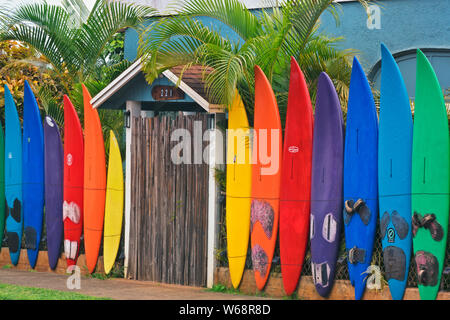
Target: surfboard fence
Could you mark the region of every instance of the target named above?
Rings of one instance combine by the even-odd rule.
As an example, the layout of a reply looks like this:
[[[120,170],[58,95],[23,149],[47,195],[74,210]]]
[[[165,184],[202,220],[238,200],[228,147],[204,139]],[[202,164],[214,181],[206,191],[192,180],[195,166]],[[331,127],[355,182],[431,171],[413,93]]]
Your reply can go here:
[[[199,114],[186,116],[180,113],[176,117],[162,116],[151,118],[133,118],[131,149],[131,183],[133,192],[131,198],[130,231],[128,277],[132,279],[196,286],[206,286],[207,276],[207,224],[208,202],[208,175],[209,165],[203,162],[188,164],[187,163],[175,164],[172,158],[173,149],[180,141],[171,141],[174,131],[184,132],[188,147],[180,152],[188,152],[195,149],[193,135],[202,134],[208,129],[208,114]],[[193,132],[199,127],[203,128],[201,132]],[[206,143],[202,141],[202,151]]]
[[[345,248],[345,235],[342,227],[340,239],[340,249],[336,269],[335,279],[341,281],[348,281],[349,277],[347,261],[347,256]],[[378,266],[384,279],[385,275],[384,270],[385,270],[381,240],[380,228],[377,226],[371,264]],[[217,268],[223,271],[228,270],[228,266],[226,236],[225,230],[221,230],[221,234],[219,235]],[[446,251],[445,262],[442,274],[439,292],[450,292],[450,245],[447,245]],[[281,277],[281,263],[278,243],[276,245],[269,278],[269,283],[272,278],[277,278]],[[418,283],[417,278],[417,273],[414,255],[412,255],[408,275],[407,288],[417,288]],[[301,278],[307,278],[312,276],[310,246],[308,241],[308,245],[306,249],[304,262],[302,268]],[[249,245],[245,267],[246,272],[252,270],[251,250]],[[223,276],[215,279],[216,283],[227,284],[231,288],[231,284],[222,280],[227,278]],[[225,211],[223,207],[219,221],[219,224],[225,224]],[[253,275],[249,279],[251,291],[244,291],[247,293],[253,293],[254,279]],[[270,288],[268,293],[278,297],[278,289]],[[299,281],[298,290],[302,290],[302,283],[308,283]],[[448,234],[447,243],[450,244],[450,231]],[[264,293],[269,287],[265,286]],[[383,284],[387,288],[387,283]],[[315,297],[320,297],[317,295],[312,295]],[[271,290],[275,290],[271,294]],[[352,298],[354,293],[352,290]]]

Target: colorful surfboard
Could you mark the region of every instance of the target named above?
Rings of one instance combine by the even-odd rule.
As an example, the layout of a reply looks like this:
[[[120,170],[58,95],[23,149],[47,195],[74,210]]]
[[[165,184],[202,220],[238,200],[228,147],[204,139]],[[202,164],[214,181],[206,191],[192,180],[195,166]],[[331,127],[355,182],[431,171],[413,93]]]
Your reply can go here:
[[[123,214],[124,194],[123,173],[122,160],[118,142],[112,130],[110,132],[110,143],[107,181],[104,225],[103,248],[104,268],[106,275],[110,272],[114,264],[119,247],[121,237]]]
[[[5,153],[4,134],[2,125],[0,123],[0,203],[5,203]],[[6,220],[5,213],[6,213],[5,206],[0,206],[0,236],[1,234],[0,249],[1,249],[4,234],[5,228],[5,218]]]
[[[25,81],[24,92],[23,127],[22,161],[23,201],[24,228],[23,232],[25,240],[25,245],[27,249],[28,261],[33,269],[36,263],[42,231],[44,200],[44,140],[42,122],[38,105],[32,90],[27,81]]]
[[[438,80],[430,63],[424,54],[418,49],[417,55],[416,90],[414,116],[412,159],[412,214],[413,246],[418,277],[418,286],[421,299],[435,299],[439,289],[442,271],[444,266],[448,228],[449,212],[450,177],[449,173],[450,159],[448,119],[442,92]]]
[[[357,59],[354,58],[351,77],[348,106],[345,141],[344,158],[344,180],[343,187],[344,207],[343,214],[345,230],[345,238],[350,279],[355,289],[355,299],[361,299],[366,285],[367,275],[367,269],[371,262],[376,227],[378,214],[377,181],[378,120],[374,101],[369,84],[362,68]]]
[[[79,119],[76,111],[68,96],[64,95],[64,189],[63,196],[64,200],[63,205],[64,241],[64,251],[68,267],[75,265],[79,254],[80,244],[80,239],[83,229],[83,203],[84,159],[84,144],[83,133]]]
[[[93,108],[90,102],[91,97],[86,87],[82,85],[83,89],[84,109],[84,131],[85,135],[84,156],[84,238],[86,261],[89,273],[94,272],[98,257],[101,243],[103,230],[105,209],[106,175],[105,150],[102,129],[97,110]]]
[[[340,243],[340,233],[342,225],[342,188],[344,152],[344,141],[343,118],[340,102],[334,86],[327,74],[323,72],[319,75],[316,99],[313,142],[311,190],[311,226],[310,231],[311,265],[313,279],[317,292],[325,298],[330,292],[333,286]]]
[[[22,240],[23,218],[22,195],[22,130],[16,107],[12,96],[6,84],[5,86],[5,152],[4,156],[5,166],[5,172],[6,226],[7,240],[11,261],[13,265],[17,265],[20,254]]]
[[[311,103],[307,85],[303,74],[296,60],[292,56],[291,61],[290,81],[284,139],[283,154],[281,169],[280,210],[280,227],[279,232],[281,269],[284,288],[287,295],[291,295],[297,286],[303,264],[309,232],[311,183],[311,170],[313,135],[313,120]]]
[[[60,254],[64,228],[63,219],[63,183],[64,173],[63,162],[64,154],[63,147],[58,126],[52,117],[46,116],[44,120],[44,150],[45,154],[44,158],[45,166],[45,218],[46,222],[48,258],[50,268],[55,269],[57,265]]]
[[[251,173],[252,171],[250,147],[250,131],[247,116],[244,105],[239,94],[236,92],[233,102],[229,109],[228,116],[227,150],[226,215],[227,245],[227,251],[230,275],[233,287],[237,288],[241,280],[244,271],[248,247],[250,230],[251,185]]]
[[[269,275],[277,237],[279,213],[280,185],[280,173],[282,141],[282,130],[278,107],[271,85],[259,66],[255,66],[255,95],[254,118],[254,137],[252,159],[252,171],[251,236],[252,262],[257,288],[261,291],[264,287]]]
[[[381,49],[382,54],[379,134],[378,153],[378,180],[379,196],[380,228],[382,241],[385,273],[385,278],[388,282],[392,298],[396,300],[402,300],[407,282],[412,247],[411,228],[411,160],[413,128],[411,110],[409,99],[401,73],[393,57],[387,48],[382,44]]]

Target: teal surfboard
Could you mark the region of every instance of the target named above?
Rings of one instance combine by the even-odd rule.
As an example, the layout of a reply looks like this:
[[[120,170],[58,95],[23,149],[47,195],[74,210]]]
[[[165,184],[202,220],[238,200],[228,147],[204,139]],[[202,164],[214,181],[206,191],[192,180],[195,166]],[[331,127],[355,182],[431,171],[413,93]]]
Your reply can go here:
[[[19,259],[21,246],[23,221],[22,196],[22,133],[21,126],[16,107],[12,96],[7,86],[5,85],[5,174],[6,222],[7,241],[9,249],[11,261],[13,265],[17,265]]]
[[[393,57],[387,48],[382,43],[381,48],[382,58],[380,100],[379,136],[378,153],[378,178],[379,196],[380,230],[382,241],[385,278],[388,282],[391,295],[394,300],[399,300],[403,298],[407,282],[412,248],[411,215],[411,161],[413,130],[412,117],[408,94],[400,71]]]
[[[0,204],[5,203],[5,187],[4,172],[5,174],[4,165],[4,134],[2,125],[0,123]],[[0,249],[2,244],[4,234],[5,224],[5,206],[0,205]]]

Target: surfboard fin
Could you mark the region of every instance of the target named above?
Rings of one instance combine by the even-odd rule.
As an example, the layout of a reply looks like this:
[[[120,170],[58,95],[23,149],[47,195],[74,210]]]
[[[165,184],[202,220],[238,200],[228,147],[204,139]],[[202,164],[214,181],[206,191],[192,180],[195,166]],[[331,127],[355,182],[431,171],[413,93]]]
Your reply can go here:
[[[418,251],[415,256],[415,259],[419,284],[426,286],[433,286],[437,285],[439,269],[439,263],[436,257],[432,254],[428,252],[424,251]]]
[[[394,210],[392,213],[392,224],[393,224],[398,235],[401,240],[405,239],[408,234],[409,230],[409,226],[407,222],[398,212]]]
[[[334,217],[332,213],[328,213],[324,218],[322,228],[322,236],[326,241],[330,243],[334,242],[336,238],[337,228],[337,222]]]
[[[366,254],[366,250],[364,249],[358,248],[355,246],[349,250],[348,253],[348,259],[351,264],[364,263]]]
[[[259,272],[262,277],[266,275],[268,264],[268,259],[267,255],[262,247],[258,245],[256,245],[252,247],[252,260],[253,268],[254,270]]]
[[[65,241],[64,239],[64,252],[67,260],[68,259],[75,260],[78,250],[78,245],[77,241],[71,241],[66,239]]]
[[[314,263],[312,263],[313,282],[314,280],[315,285],[319,285],[323,287],[327,287],[329,284],[330,267],[329,266],[326,262],[318,264]]]
[[[268,202],[262,200],[258,200],[254,199],[251,204],[251,232],[256,222],[260,222],[266,236],[270,239],[272,236],[274,219],[275,215],[274,211],[272,207]]]
[[[24,231],[25,239],[25,245],[27,249],[36,250],[37,244],[37,234],[36,229],[30,226],[27,226]]]
[[[383,239],[385,237],[387,229],[387,227],[390,221],[390,217],[388,212],[386,210],[383,215],[380,222],[380,231],[381,239]]]
[[[6,217],[10,216],[18,223],[22,222],[21,221],[21,204],[20,200],[16,199],[15,199],[13,203],[13,208],[9,207],[8,203],[5,200],[5,207]]]
[[[406,267],[406,256],[404,252],[401,248],[394,246],[387,246],[383,251],[383,255],[385,267],[386,278],[387,280],[391,279],[395,279],[401,281],[403,281],[405,277]]]
[[[19,237],[17,233],[15,232],[7,232],[7,241],[9,249],[11,253],[16,253],[19,249],[20,244],[19,243]]]

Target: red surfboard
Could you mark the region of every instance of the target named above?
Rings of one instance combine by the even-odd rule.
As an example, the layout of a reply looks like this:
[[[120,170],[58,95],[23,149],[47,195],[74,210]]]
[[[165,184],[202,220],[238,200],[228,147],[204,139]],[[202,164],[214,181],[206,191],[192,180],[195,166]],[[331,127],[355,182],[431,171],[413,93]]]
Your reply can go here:
[[[302,269],[309,232],[310,210],[311,178],[313,134],[313,118],[310,97],[304,76],[295,59],[291,57],[291,70],[284,140],[281,177],[280,208],[280,251],[281,269],[284,288],[287,295],[291,295],[296,288]]]
[[[252,163],[251,218],[251,235],[252,261],[256,284],[259,290],[263,289],[269,275],[277,237],[279,213],[280,181],[280,173],[282,140],[281,123],[277,103],[270,83],[259,66],[255,66],[255,96],[254,119],[254,137]]]
[[[80,239],[83,229],[83,192],[84,170],[84,146],[83,133],[77,113],[73,105],[68,97],[64,94],[64,195],[63,210],[64,232],[64,250],[68,266],[75,265],[78,257],[80,245]]]

